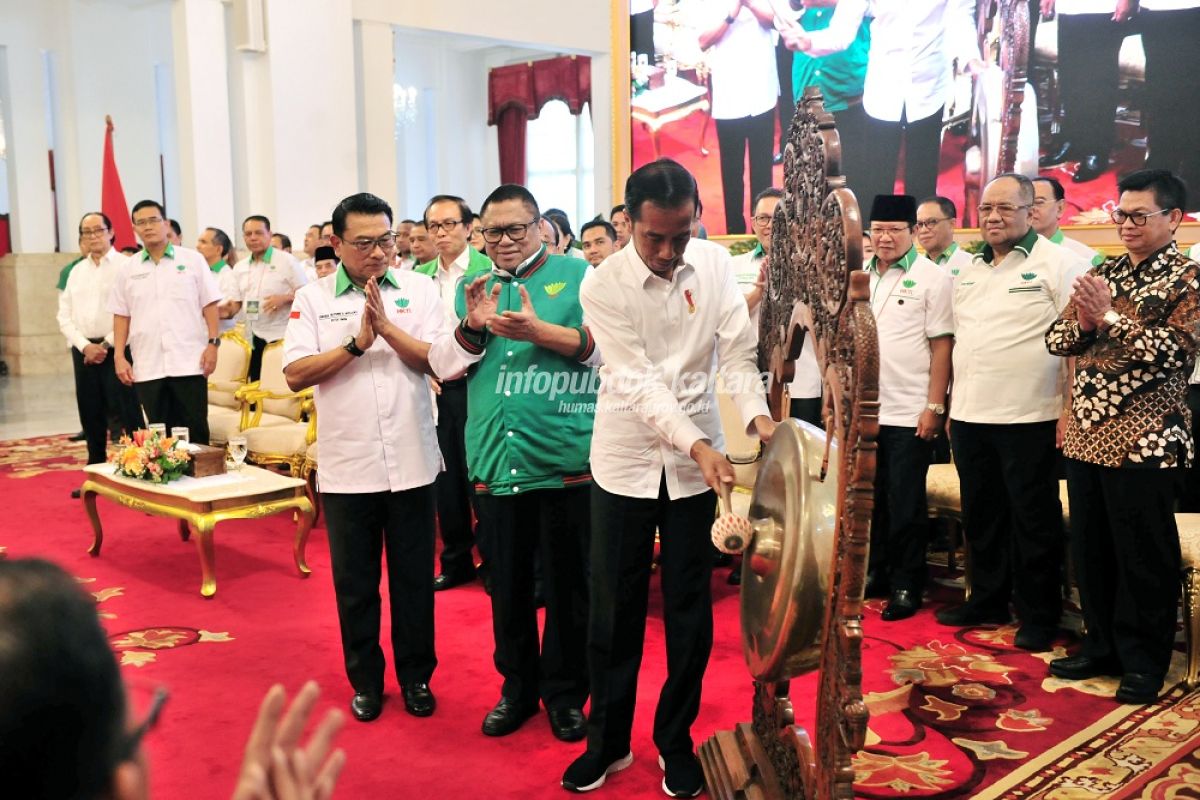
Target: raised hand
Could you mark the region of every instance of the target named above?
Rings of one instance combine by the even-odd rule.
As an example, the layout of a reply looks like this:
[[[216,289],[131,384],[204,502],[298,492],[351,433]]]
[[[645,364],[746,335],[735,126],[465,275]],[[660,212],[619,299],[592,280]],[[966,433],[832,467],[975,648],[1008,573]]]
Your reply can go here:
[[[536,342],[541,331],[541,322],[535,311],[529,293],[523,284],[518,286],[521,299],[521,309],[517,311],[507,310],[492,321],[491,329],[493,333],[514,340]]]
[[[495,319],[498,306],[498,300],[501,287],[498,281],[489,293],[486,286],[489,275],[482,275],[467,285],[464,292],[467,311],[467,323],[470,328],[477,331],[481,331],[488,327]]]

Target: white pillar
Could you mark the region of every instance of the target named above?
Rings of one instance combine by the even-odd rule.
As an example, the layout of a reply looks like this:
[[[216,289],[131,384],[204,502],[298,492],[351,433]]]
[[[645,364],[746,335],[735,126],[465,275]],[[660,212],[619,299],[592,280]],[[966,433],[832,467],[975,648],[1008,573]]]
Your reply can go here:
[[[172,22],[182,207],[177,218],[185,231],[198,235],[202,227],[220,227],[233,237],[239,230],[234,208],[233,158],[230,134],[230,98],[228,69],[225,54],[226,31],[224,6],[221,0],[179,0],[173,5]]]
[[[358,155],[359,187],[388,201],[398,215],[405,213],[396,209],[397,193],[397,163],[396,124],[393,101],[393,90],[395,70],[394,59],[393,28],[389,23],[373,21],[355,22],[357,101],[359,126],[357,140],[360,150]]]

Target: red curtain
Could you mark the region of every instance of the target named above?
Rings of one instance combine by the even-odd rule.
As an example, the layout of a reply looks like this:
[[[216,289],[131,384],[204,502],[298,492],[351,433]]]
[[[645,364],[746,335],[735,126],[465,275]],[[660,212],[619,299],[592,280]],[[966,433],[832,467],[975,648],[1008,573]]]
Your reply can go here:
[[[555,99],[564,101],[572,114],[579,114],[585,104],[590,102],[590,58],[585,56],[566,56],[495,68],[489,71],[488,124],[498,127],[501,182],[524,184],[526,179],[525,138],[527,120],[536,119],[545,103]]]

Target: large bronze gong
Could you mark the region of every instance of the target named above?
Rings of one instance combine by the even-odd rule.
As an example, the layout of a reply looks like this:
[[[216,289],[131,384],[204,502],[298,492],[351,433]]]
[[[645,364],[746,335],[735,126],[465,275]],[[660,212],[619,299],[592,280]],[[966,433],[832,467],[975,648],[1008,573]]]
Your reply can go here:
[[[760,332],[759,360],[770,375],[769,399],[774,417],[781,422],[761,461],[749,513],[754,533],[743,557],[741,620],[744,652],[754,688],[752,721],[713,735],[699,749],[708,787],[713,798],[853,798],[850,758],[864,743],[867,714],[861,695],[862,598],[873,491],[877,421],[878,344],[866,273],[861,272],[862,225],[857,202],[841,174],[839,143],[832,116],[824,111],[820,92],[810,86],[796,110],[784,156],[784,196],[776,209]],[[787,399],[785,388],[806,338],[811,338],[824,378],[824,430],[786,417]],[[819,668],[814,697],[817,727],[813,736],[796,724],[789,680]]]

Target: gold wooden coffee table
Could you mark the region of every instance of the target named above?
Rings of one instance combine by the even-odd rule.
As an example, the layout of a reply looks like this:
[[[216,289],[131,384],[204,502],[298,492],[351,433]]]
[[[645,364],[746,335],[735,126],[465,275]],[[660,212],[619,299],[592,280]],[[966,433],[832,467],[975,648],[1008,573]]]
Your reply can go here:
[[[212,597],[216,591],[214,560],[213,529],[217,523],[225,520],[259,518],[289,510],[297,511],[299,518],[293,548],[294,563],[303,578],[311,573],[305,559],[305,548],[314,517],[313,506],[305,494],[305,481],[248,465],[222,475],[198,479],[186,478],[163,485],[114,475],[112,464],[93,464],[83,468],[87,476],[81,488],[82,497],[94,531],[94,540],[88,551],[93,557],[99,557],[103,539],[103,533],[95,496],[100,495],[132,509],[154,515],[179,519],[179,535],[186,542],[194,531],[201,564],[201,596]]]

